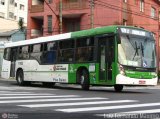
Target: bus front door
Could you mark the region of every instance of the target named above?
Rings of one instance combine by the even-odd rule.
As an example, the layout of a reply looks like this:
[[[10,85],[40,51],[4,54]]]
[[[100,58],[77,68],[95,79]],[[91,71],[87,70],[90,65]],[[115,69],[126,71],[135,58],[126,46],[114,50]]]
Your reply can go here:
[[[99,39],[99,55],[100,61],[99,59],[100,63],[99,78],[100,82],[101,81],[109,82],[112,81],[112,64],[113,60],[112,60],[113,58],[112,57],[114,53],[113,48],[113,46],[112,48],[114,40],[111,40],[110,36],[108,39],[108,37],[104,37],[104,38]]]

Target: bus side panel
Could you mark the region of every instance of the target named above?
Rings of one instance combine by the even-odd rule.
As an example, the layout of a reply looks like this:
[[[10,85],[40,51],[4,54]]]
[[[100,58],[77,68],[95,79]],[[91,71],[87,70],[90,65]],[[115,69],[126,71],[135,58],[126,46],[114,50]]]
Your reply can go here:
[[[98,78],[96,78],[96,69],[95,69],[97,64],[93,63],[80,63],[78,64],[69,64],[69,69],[68,74],[69,78],[68,79],[68,83],[73,83],[74,84],[78,83],[76,77],[77,79],[76,74],[77,76],[77,71],[80,69],[84,69],[84,68],[88,70],[89,74],[89,78],[91,78],[89,80],[90,84],[96,84],[96,80],[98,80]]]
[[[8,61],[3,59],[2,68],[1,77],[7,79],[11,78],[10,77],[10,71],[11,65],[11,61]]]

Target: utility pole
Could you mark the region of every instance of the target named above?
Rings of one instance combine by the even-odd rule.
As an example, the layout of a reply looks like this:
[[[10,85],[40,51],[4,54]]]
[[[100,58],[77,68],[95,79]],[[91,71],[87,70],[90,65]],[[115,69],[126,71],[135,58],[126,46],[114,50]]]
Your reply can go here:
[[[90,20],[91,28],[94,28],[94,0],[90,0],[90,9],[91,13]]]
[[[60,21],[59,25],[60,29],[60,33],[62,33],[62,28],[63,30],[62,25],[62,0],[60,0],[59,9],[59,21]]]

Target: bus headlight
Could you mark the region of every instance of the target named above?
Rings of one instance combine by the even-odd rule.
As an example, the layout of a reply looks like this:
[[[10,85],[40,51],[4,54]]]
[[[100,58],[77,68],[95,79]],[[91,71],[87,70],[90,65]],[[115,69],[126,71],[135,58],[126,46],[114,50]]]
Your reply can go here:
[[[155,77],[157,77],[157,73],[153,72],[150,74]]]
[[[122,65],[119,64],[119,70],[120,74],[125,75],[125,71]]]

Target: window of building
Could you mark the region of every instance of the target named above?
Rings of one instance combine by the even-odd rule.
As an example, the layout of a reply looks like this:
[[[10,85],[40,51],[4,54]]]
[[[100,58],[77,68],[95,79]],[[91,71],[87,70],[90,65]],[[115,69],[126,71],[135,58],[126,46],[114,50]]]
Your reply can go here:
[[[10,4],[13,5],[14,5],[14,0],[10,0]]]
[[[155,18],[156,16],[156,9],[153,7],[151,7],[151,18]]]
[[[9,13],[9,18],[13,19],[14,17],[14,13],[10,12]]]
[[[15,7],[17,7],[17,3],[15,3]]]
[[[1,0],[1,5],[5,5],[5,0]]]
[[[143,12],[144,12],[144,0],[140,0],[140,11]]]
[[[24,12],[24,5],[20,4],[20,10],[23,10]]]
[[[18,19],[17,18],[17,16],[14,16],[14,20]]]
[[[48,18],[48,33],[52,33],[52,15],[49,15]]]
[[[65,19],[65,24],[67,32],[79,31],[80,29],[80,19]]]
[[[0,18],[4,18],[5,14],[1,12],[0,13]]]

